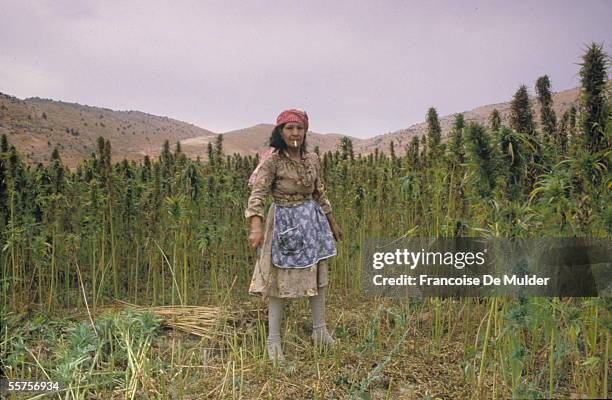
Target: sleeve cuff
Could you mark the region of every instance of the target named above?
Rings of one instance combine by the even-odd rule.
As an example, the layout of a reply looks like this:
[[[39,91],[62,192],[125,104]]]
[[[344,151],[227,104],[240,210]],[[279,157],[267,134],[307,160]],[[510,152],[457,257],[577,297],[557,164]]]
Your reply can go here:
[[[258,216],[262,218],[263,221],[264,216],[262,212],[260,212],[253,210],[247,209],[244,214],[246,219],[249,219],[254,216]]]

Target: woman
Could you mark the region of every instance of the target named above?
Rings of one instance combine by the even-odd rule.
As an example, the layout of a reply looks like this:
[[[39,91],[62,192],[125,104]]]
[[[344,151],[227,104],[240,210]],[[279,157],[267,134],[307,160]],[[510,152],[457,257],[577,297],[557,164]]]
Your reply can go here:
[[[254,248],[258,248],[258,257],[249,290],[251,294],[259,293],[269,302],[268,311],[269,332],[267,346],[269,359],[280,361],[284,360],[281,344],[280,327],[285,299],[308,296],[313,318],[313,339],[318,344],[333,345],[333,340],[325,326],[325,291],[328,281],[328,258],[335,255],[336,251],[333,239],[341,240],[343,235],[332,213],[331,205],[325,195],[320,176],[320,164],[317,154],[308,152],[306,148],[306,133],[308,129],[308,117],[305,111],[290,108],[279,115],[270,138],[271,149],[262,159],[249,180],[252,189],[245,215],[250,224],[249,243]],[[274,200],[263,227],[264,200],[271,194]]]

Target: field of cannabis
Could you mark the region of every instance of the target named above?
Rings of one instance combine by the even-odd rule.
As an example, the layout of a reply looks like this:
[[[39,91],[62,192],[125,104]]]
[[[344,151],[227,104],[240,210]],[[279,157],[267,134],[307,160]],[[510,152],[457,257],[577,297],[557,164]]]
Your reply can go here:
[[[524,85],[514,95],[510,116],[494,110],[487,125],[467,121],[458,113],[447,143],[443,143],[436,109],[427,112],[428,135],[414,138],[407,148],[356,156],[347,137],[336,152],[321,154],[324,183],[335,214],[346,235],[332,261],[326,321],[337,342],[330,350],[316,348],[310,340],[310,315],[305,298],[288,303],[282,333],[287,364],[273,366],[266,355],[266,305],[247,293],[255,257],[247,242],[247,225],[242,214],[249,195],[246,182],[258,158],[224,154],[222,136],[209,148],[207,163],[193,161],[166,143],[158,161],[145,157],[143,164],[111,161],[111,142],[99,137],[98,151],[72,171],[64,167],[57,149],[49,165],[27,166],[5,135],[0,144],[0,214],[1,322],[0,355],[3,378],[14,381],[60,381],[62,390],[53,394],[2,394],[8,398],[114,399],[285,398],[343,399],[572,398],[609,398],[611,305],[609,298],[365,298],[361,287],[362,245],[367,237],[610,237],[612,221],[609,169],[612,107],[607,80],[610,61],[600,45],[592,44],[585,51],[579,72],[582,88],[579,104],[559,117],[552,111],[550,82],[546,75],[537,79],[533,101]],[[532,101],[541,105],[540,119],[535,119]]]

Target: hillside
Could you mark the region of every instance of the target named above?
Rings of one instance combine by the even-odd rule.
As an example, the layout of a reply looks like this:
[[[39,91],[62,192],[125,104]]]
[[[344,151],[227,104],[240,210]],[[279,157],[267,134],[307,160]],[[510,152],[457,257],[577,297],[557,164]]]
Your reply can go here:
[[[110,140],[112,147],[112,156],[114,160],[124,159],[142,161],[145,154],[155,157],[159,154],[162,146],[166,139],[173,143],[180,140],[195,137],[215,137],[214,133],[191,124],[169,118],[152,115],[137,111],[115,111],[103,108],[37,98],[31,98],[23,100],[0,93],[0,134],[6,133],[9,140],[26,158],[27,163],[47,163],[55,145],[59,147],[61,156],[66,165],[73,167],[82,159],[89,157],[97,149],[97,137],[102,136]]]

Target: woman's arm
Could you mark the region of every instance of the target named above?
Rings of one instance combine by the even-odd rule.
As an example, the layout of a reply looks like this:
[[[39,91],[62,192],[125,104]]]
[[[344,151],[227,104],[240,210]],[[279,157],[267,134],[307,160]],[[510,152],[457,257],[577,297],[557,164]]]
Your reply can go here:
[[[264,205],[266,197],[271,193],[271,187],[274,180],[276,169],[273,157],[270,157],[264,161],[259,170],[249,198],[247,208],[245,211],[245,217],[249,220],[250,230],[249,239],[250,245],[254,248],[263,244],[263,228],[262,230],[264,211]]]

